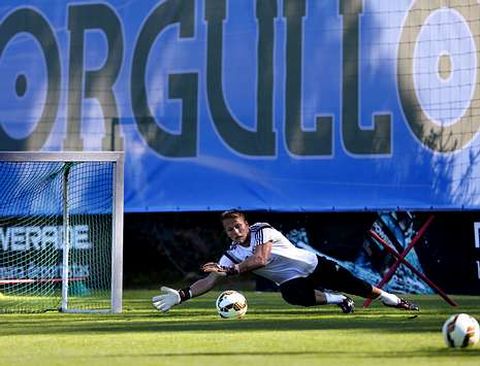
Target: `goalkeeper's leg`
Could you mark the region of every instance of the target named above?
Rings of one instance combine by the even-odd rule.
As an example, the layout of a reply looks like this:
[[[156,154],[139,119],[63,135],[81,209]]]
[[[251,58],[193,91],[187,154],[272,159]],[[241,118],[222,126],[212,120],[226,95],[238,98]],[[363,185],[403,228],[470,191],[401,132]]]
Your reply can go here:
[[[280,285],[280,289],[283,299],[290,304],[308,307],[318,305],[334,304],[340,307],[344,313],[352,313],[354,310],[354,303],[352,299],[342,294],[319,291],[313,287],[312,283],[307,278],[296,278],[285,282]]]
[[[337,263],[324,257],[319,257],[319,262],[316,269],[309,277],[317,284],[322,287],[366,298],[375,299],[379,299],[384,305],[406,310],[419,310],[418,306],[393,294],[384,291],[353,275],[352,273]]]

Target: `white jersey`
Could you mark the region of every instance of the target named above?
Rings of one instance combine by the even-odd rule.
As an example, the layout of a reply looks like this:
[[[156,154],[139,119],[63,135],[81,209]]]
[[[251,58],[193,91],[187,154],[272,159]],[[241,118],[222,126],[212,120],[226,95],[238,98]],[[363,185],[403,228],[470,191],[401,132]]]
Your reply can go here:
[[[240,263],[253,254],[257,246],[272,241],[272,247],[271,254],[266,265],[253,271],[253,273],[273,281],[279,285],[289,280],[300,277],[305,277],[312,273],[317,265],[318,261],[316,254],[312,252],[295,247],[282,233],[272,227],[267,223],[256,223],[250,226],[250,242],[248,247],[243,246],[236,242],[232,242],[231,247],[224,253],[219,262],[220,265],[229,266]]]

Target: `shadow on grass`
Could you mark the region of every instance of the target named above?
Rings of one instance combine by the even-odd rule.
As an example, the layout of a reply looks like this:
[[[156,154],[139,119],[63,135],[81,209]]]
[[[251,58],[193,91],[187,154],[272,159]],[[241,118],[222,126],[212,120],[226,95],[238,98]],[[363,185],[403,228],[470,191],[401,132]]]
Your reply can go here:
[[[428,348],[430,349],[406,352],[402,351],[401,353],[397,352],[372,351],[366,352],[350,351],[346,350],[340,351],[338,349],[330,351],[326,350],[313,351],[303,351],[253,352],[192,352],[172,353],[168,352],[162,353],[154,353],[137,355],[127,354],[123,355],[119,354],[105,356],[108,358],[115,358],[147,357],[170,358],[208,357],[216,356],[221,357],[229,356],[234,357],[256,356],[260,357],[281,356],[289,357],[294,356],[311,357],[309,356],[323,357],[321,358],[330,357],[340,359],[345,356],[359,358],[378,358],[382,359],[415,358],[446,357],[451,358],[453,362],[455,356],[459,357],[479,357],[480,351],[473,349],[464,349],[460,352],[457,350],[441,348]]]
[[[22,321],[13,320],[8,322],[3,322],[0,334],[4,336],[38,334],[99,333],[107,333],[170,332],[196,332],[221,331],[230,332],[275,331],[331,330],[346,330],[361,329],[365,331],[384,332],[439,332],[439,323],[438,319],[409,318],[408,315],[402,316],[371,318],[344,315],[331,317],[309,317],[304,314],[302,319],[295,317],[288,318],[262,319],[271,315],[256,314],[249,319],[236,320],[225,320],[210,316],[201,316],[197,314],[194,321],[191,317],[166,316],[136,317],[123,317],[99,318],[93,317],[78,319],[56,317],[52,319],[35,319],[29,318]]]

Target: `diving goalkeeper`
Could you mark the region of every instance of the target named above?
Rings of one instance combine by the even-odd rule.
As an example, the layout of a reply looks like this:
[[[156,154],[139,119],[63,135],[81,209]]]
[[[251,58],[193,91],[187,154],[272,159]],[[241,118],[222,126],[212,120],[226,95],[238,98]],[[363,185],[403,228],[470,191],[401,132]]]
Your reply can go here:
[[[162,286],[160,295],[153,297],[152,301],[155,308],[163,312],[170,310],[174,306],[184,302],[191,298],[199,296],[211,290],[225,277],[231,277],[250,272],[268,279],[278,284],[283,299],[289,304],[306,307],[319,305],[334,304],[340,307],[344,313],[352,313],[355,307],[354,302],[347,294],[373,299],[378,299],[386,306],[406,310],[419,311],[418,306],[393,294],[384,291],[372,285],[357,277],[334,261],[306,250],[298,248],[293,244],[280,232],[267,223],[261,223],[249,224],[244,213],[237,210],[230,210],[222,213],[221,219],[225,232],[232,241],[230,248],[223,254],[218,263],[212,262],[204,264],[201,268],[207,275],[187,287],[178,290]]]

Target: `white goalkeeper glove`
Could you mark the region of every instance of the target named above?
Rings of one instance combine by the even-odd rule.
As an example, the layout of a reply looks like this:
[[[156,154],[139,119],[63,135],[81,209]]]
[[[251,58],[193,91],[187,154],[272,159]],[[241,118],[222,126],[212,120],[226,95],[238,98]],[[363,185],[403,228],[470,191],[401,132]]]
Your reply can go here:
[[[158,310],[165,312],[169,310],[174,306],[179,304],[184,301],[185,301],[191,297],[191,293],[189,288],[186,289],[176,290],[162,285],[161,290],[162,294],[153,297],[152,300],[153,306]]]

